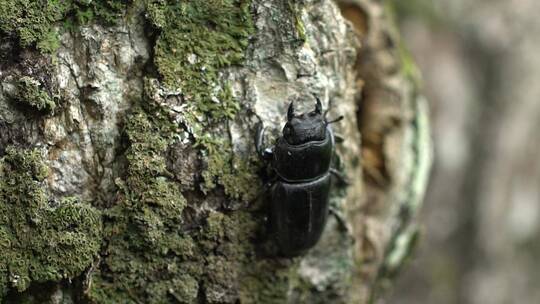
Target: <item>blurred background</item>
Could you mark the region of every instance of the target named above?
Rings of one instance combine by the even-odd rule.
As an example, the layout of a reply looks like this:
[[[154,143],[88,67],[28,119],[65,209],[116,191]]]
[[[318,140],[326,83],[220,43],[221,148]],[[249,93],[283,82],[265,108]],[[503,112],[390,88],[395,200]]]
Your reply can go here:
[[[404,42],[414,57],[423,75],[423,89],[431,104],[433,135],[436,147],[434,168],[421,220],[424,226],[422,239],[413,259],[400,276],[387,302],[394,304],[443,304],[447,303],[474,304],[540,303],[540,119],[540,0],[393,0]]]

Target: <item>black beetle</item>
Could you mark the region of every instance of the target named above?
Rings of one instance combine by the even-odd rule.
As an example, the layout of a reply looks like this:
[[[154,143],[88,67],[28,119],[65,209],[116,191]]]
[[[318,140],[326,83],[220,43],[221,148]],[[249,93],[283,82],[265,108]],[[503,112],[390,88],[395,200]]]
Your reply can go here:
[[[297,256],[303,254],[318,242],[325,226],[329,209],[330,174],[334,174],[341,178],[338,172],[330,167],[333,156],[335,141],[333,133],[329,125],[342,119],[342,116],[332,121],[326,121],[326,110],[323,115],[321,101],[316,97],[317,102],[314,110],[300,115],[295,115],[293,101],[289,106],[287,116],[287,122],[284,127],[282,136],[278,138],[274,147],[264,148],[264,128],[259,124],[256,140],[256,147],[257,151],[270,167],[274,177],[272,181],[267,184],[265,188],[270,190],[271,207],[270,222],[275,239],[281,253],[286,256]]]

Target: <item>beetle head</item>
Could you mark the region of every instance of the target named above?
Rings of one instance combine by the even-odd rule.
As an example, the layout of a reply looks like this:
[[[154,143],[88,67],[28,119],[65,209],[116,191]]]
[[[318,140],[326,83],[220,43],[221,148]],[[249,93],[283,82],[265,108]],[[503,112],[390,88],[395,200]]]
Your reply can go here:
[[[283,136],[288,143],[292,145],[297,145],[312,141],[320,141],[325,139],[326,135],[326,122],[322,112],[322,106],[320,101],[317,97],[317,102],[314,110],[309,112],[303,113],[300,115],[295,115],[294,110],[294,101],[289,106],[287,116],[287,122],[283,129]]]

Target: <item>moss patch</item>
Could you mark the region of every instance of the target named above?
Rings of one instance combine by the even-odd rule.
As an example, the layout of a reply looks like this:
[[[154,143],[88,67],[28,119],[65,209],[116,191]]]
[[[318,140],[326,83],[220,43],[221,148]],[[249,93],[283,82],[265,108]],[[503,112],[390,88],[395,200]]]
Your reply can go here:
[[[6,294],[9,288],[14,288],[20,292],[26,290],[32,282],[56,281],[77,276],[91,264],[96,256],[100,246],[101,236],[101,219],[100,212],[87,204],[79,202],[75,199],[66,199],[60,202],[57,207],[52,207],[42,184],[49,173],[38,151],[27,151],[8,147],[6,154],[0,161],[0,299]]]
[[[174,290],[184,297],[197,296],[187,289],[193,289],[193,278],[186,275],[190,266],[181,262],[192,256],[194,243],[190,236],[181,234],[179,228],[183,225],[182,212],[187,203],[181,192],[178,184],[170,179],[171,175],[166,168],[165,152],[177,129],[169,120],[165,113],[155,104],[146,103],[136,108],[128,119],[125,131],[129,146],[125,155],[127,162],[127,173],[125,177],[116,181],[119,188],[117,204],[106,212],[106,224],[105,233],[109,244],[106,249],[104,261],[98,274],[94,275],[89,294],[90,298],[100,303],[109,302],[119,302],[126,303],[127,299],[148,303],[161,303],[170,295],[169,290]]]
[[[50,0],[46,1],[26,0],[3,0],[0,6],[0,32],[12,35],[18,38],[22,47],[37,46],[41,51],[48,52],[52,52],[59,46],[58,39],[58,33],[55,27],[59,22],[64,21],[66,25],[81,24],[97,20],[109,23],[115,22],[123,14],[127,1],[117,0],[95,0],[91,1],[81,0]]]
[[[260,179],[256,173],[256,168],[257,160],[254,156],[250,156],[246,161],[238,157],[234,157],[230,140],[222,137],[214,137],[208,133],[206,133],[198,139],[198,145],[202,147],[207,160],[207,165],[206,169],[202,174],[205,181],[203,189],[206,190],[215,188],[217,183],[224,187],[225,193],[230,197],[237,200],[249,201],[256,196],[260,188]]]
[[[299,261],[267,259],[263,260],[253,261],[252,264],[246,264],[243,270],[243,275],[241,289],[241,303],[266,303],[271,304],[288,303],[289,294],[291,287],[297,284],[298,276],[297,270]]]
[[[148,16],[154,25],[162,31],[155,46],[155,62],[166,86],[181,89],[193,102],[200,114],[208,113],[214,118],[227,117],[231,100],[230,96],[221,96],[223,100],[216,100],[224,89],[217,86],[219,69],[240,63],[243,58],[243,52],[247,45],[249,36],[253,29],[249,8],[250,1],[228,0],[208,0],[172,1],[154,0],[147,3]]]
[[[226,215],[222,213],[216,212],[211,213],[206,220],[206,225],[202,230],[198,237],[200,241],[205,270],[203,276],[203,290],[206,300],[211,303],[236,303],[239,297],[237,283],[243,275],[241,271],[241,265],[247,264],[253,256],[253,246],[250,237],[254,235],[254,231],[256,227],[255,222],[249,213],[239,211]]]
[[[296,31],[297,38],[303,43],[307,40],[307,38],[305,26],[302,20],[302,4],[295,1],[288,1],[287,3],[289,11],[294,19],[294,24]]]
[[[104,211],[103,228],[104,239],[99,267],[90,274],[86,294],[91,301],[98,303],[194,303],[236,302],[241,299],[255,303],[259,300],[284,299],[289,284],[288,271],[291,265],[277,261],[260,260],[255,254],[254,238],[259,218],[246,211],[226,212],[211,204],[210,200],[223,201],[223,194],[211,190],[221,186],[230,198],[247,201],[255,195],[260,181],[256,174],[257,163],[254,159],[242,160],[242,156],[235,157],[231,140],[225,127],[228,120],[236,119],[240,106],[220,70],[241,63],[248,43],[249,36],[254,30],[249,9],[250,1],[227,0],[195,1],[142,0],[129,2],[127,6],[143,4],[146,18],[154,25],[157,39],[154,48],[154,61],[162,83],[145,81],[145,96],[135,104],[125,123],[124,129],[127,149],[124,154],[125,174],[116,180],[118,189],[116,199],[110,208]],[[107,16],[100,13],[99,4],[107,5],[112,22],[123,14],[125,6],[112,6],[123,1],[72,1],[64,1],[65,7],[48,19],[40,21],[39,29],[29,26],[42,18],[36,11],[27,16],[12,16],[12,12],[0,11],[0,30],[21,38],[21,45],[25,46],[45,44],[54,46],[56,37],[53,26],[61,20],[66,21],[63,27],[95,20],[110,20]],[[190,133],[206,162],[203,189],[208,194],[204,196],[194,189],[182,194],[181,185],[167,169],[167,151],[185,131]],[[181,114],[182,126],[174,122],[155,95],[164,87],[177,93],[184,109]],[[8,5],[36,9],[39,5],[23,0],[8,0]],[[42,11],[49,9],[50,2],[40,2]],[[18,31],[14,25],[20,25],[28,31],[28,35]],[[9,270],[6,265],[4,278],[7,285]],[[208,204],[211,208],[202,208],[196,204]]]
[[[255,30],[249,9],[251,1],[245,0],[193,0],[189,1],[145,0],[128,1],[124,0],[57,0],[51,1],[7,0],[0,8],[0,31],[17,37],[22,47],[35,46],[46,52],[53,52],[59,45],[57,29],[66,29],[76,25],[94,22],[113,23],[126,14],[130,6],[144,7],[145,15],[159,32],[154,50],[154,62],[162,78],[163,85],[170,89],[181,91],[188,105],[184,115],[200,149],[203,150],[208,165],[204,175],[205,181],[205,190],[211,190],[217,185],[224,186],[226,194],[236,199],[247,201],[255,195],[257,186],[249,182],[255,180],[256,163],[252,160],[246,162],[232,157],[232,148],[229,139],[223,139],[224,130],[213,128],[214,125],[223,124],[223,120],[234,118],[240,107],[229,86],[221,79],[220,70],[241,63],[250,36]],[[27,96],[18,100],[42,111],[53,111],[55,104],[43,91],[39,91],[39,86],[25,78],[21,84],[39,96]],[[228,150],[220,149],[224,145]]]
[[[33,78],[28,76],[23,76],[17,81],[16,86],[16,93],[13,97],[14,101],[18,104],[29,107],[43,113],[48,113],[53,112],[56,107],[56,98],[51,96],[48,92],[44,90],[39,82]]]
[[[205,181],[204,190],[209,190],[218,185],[223,186],[226,194],[233,198],[248,201],[255,196],[257,187],[256,164],[254,160],[243,161],[234,158],[230,139],[223,135],[229,134],[226,130],[214,128],[214,123],[234,118],[240,107],[233,95],[230,86],[220,81],[220,69],[241,63],[250,36],[255,30],[249,10],[250,1],[234,0],[196,0],[183,2],[155,0],[146,2],[147,16],[161,32],[155,46],[155,63],[163,79],[163,84],[169,88],[182,92],[188,106],[184,113],[187,122],[196,140],[196,145],[202,149],[206,160],[207,168],[203,174]]]
[[[88,295],[92,301],[99,303],[110,302],[135,303],[165,303],[170,302],[193,303],[203,296],[205,302],[212,303],[221,301],[232,302],[238,298],[234,284],[238,281],[240,266],[253,249],[249,237],[254,234],[255,222],[248,212],[235,212],[227,215],[213,211],[203,217],[195,228],[185,229],[189,223],[184,216],[187,202],[180,190],[180,185],[167,170],[166,163],[167,148],[175,142],[179,127],[172,123],[165,111],[149,97],[140,103],[129,117],[125,129],[129,147],[125,155],[127,163],[126,176],[116,181],[119,188],[117,204],[106,212],[105,234],[108,241],[99,270],[93,274]]]

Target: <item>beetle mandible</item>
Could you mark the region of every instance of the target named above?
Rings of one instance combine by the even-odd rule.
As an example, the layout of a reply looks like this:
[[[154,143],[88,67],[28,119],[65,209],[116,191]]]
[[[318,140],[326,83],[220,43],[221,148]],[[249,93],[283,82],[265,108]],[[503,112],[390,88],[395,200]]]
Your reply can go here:
[[[316,105],[313,111],[296,115],[294,109],[294,101],[289,105],[287,113],[287,120],[282,132],[275,145],[269,148],[264,148],[264,129],[260,123],[257,130],[256,143],[257,152],[270,167],[275,179],[264,187],[270,190],[270,219],[274,237],[281,254],[288,256],[297,256],[303,254],[315,245],[320,238],[326,223],[329,207],[329,194],[331,182],[331,173],[341,177],[337,171],[331,168],[331,161],[333,157],[335,140],[330,124],[341,120],[343,116],[328,122],[326,116],[327,110],[323,114],[321,101],[316,97]]]

